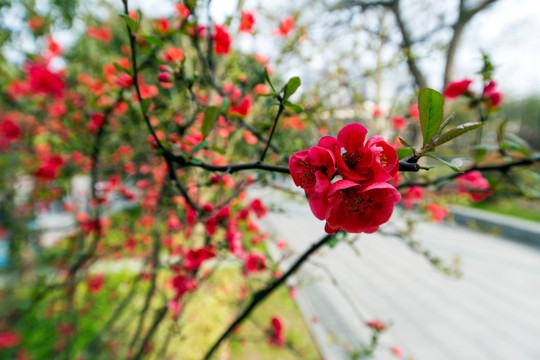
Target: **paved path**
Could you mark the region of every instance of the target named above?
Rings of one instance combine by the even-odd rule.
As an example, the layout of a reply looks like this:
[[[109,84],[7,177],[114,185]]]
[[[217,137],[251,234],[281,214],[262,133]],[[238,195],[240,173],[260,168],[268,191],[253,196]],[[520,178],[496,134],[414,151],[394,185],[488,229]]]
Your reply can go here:
[[[362,254],[358,256],[350,245],[340,243],[333,249],[327,248],[315,257],[316,265],[305,264],[296,280],[304,284],[297,299],[303,314],[308,319],[326,360],[350,359],[342,347],[357,347],[360,340],[367,341],[369,333],[361,321],[377,318],[394,323],[382,337],[382,344],[374,359],[394,359],[388,347],[398,345],[406,355],[418,360],[540,360],[540,249],[453,226],[426,223],[421,225],[416,237],[437,254],[447,259],[460,254],[464,275],[462,279],[451,278],[434,269],[424,258],[414,253],[399,240],[378,235],[362,235],[355,245]],[[269,202],[273,201],[278,212],[274,211],[262,221],[262,226],[277,238],[285,239],[294,251],[301,252],[323,235],[323,224],[312,216],[307,205],[286,200],[280,193],[256,190],[250,195],[260,197]],[[339,288],[333,284],[324,267],[329,268]]]

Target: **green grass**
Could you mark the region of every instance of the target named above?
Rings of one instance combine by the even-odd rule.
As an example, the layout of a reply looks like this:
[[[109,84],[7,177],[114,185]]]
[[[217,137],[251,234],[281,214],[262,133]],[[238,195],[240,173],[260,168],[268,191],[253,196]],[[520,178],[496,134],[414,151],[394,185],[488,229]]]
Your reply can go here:
[[[71,358],[84,353],[94,359],[125,358],[128,344],[133,335],[149,284],[144,282],[138,284],[136,294],[110,333],[104,333],[103,341],[99,347],[101,354],[88,353],[88,345],[95,335],[103,329],[104,324],[130,290],[135,273],[126,272],[117,274],[107,273],[104,289],[96,294],[89,294],[85,285],[78,286],[75,298],[75,312],[67,310],[64,291],[53,291],[36,306],[29,309],[15,328],[24,337],[21,345],[32,359],[48,359],[66,355],[62,351],[67,337],[62,335],[59,324],[75,324],[75,331],[71,343]],[[237,263],[228,262],[207,276],[206,280],[200,281],[197,291],[187,295],[183,313],[177,321],[168,313],[152,339],[152,346],[143,359],[167,359],[200,360],[213,343],[245,305],[249,298],[241,298],[241,289],[246,285],[252,293],[271,277],[270,271],[245,277]],[[282,287],[261,304],[230,340],[223,343],[216,358],[233,360],[298,359],[321,359],[309,331],[295,303],[288,295],[288,288]],[[144,327],[145,333],[154,318],[153,314],[171,298],[171,290],[166,286],[171,274],[165,273],[158,278],[158,289],[152,301]],[[283,348],[277,348],[269,345],[265,332],[273,316],[280,316],[283,321],[287,345]],[[24,300],[30,298],[30,292],[19,285],[17,297],[24,307]],[[5,351],[0,350],[0,359],[14,358],[16,348]],[[163,345],[168,338],[169,344],[165,349]]]

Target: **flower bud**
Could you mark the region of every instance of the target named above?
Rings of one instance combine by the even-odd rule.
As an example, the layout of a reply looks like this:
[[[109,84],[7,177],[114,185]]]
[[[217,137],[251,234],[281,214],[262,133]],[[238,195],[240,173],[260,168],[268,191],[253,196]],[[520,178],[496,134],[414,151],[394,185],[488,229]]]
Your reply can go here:
[[[166,72],[163,72],[158,75],[158,79],[160,82],[164,82],[169,83],[173,81],[173,77],[170,73]]]

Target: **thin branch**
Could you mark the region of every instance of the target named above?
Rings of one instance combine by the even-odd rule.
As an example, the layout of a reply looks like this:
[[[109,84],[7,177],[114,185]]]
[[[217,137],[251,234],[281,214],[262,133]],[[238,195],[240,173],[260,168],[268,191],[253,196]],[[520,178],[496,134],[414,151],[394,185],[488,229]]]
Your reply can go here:
[[[498,171],[504,173],[510,170],[515,167],[533,165],[540,162],[540,156],[536,156],[534,157],[520,160],[501,164],[490,164],[481,166],[477,165],[471,167],[463,171],[463,173],[455,173],[435,179],[430,181],[420,182],[407,182],[400,184],[395,188],[400,189],[416,186],[422,187],[435,186],[439,186],[462,175],[476,170],[481,172],[488,171]]]
[[[279,98],[279,108],[275,118],[274,121],[271,131],[264,150],[259,160],[261,164],[264,160],[269,147],[277,125],[279,119],[284,110],[284,106],[281,98]]]

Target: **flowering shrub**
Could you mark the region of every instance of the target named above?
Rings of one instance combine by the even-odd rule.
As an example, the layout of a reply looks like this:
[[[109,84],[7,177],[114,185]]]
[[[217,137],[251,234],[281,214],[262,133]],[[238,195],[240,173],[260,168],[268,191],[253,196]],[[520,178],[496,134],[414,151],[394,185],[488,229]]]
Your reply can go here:
[[[21,66],[0,60],[3,76],[0,86],[7,96],[0,98],[0,241],[8,241],[9,263],[0,275],[7,279],[0,292],[0,358],[25,358],[28,353],[36,358],[120,358],[163,357],[172,354],[170,338],[213,315],[211,307],[220,302],[240,307],[217,321],[230,324],[224,329],[204,325],[205,334],[180,334],[178,342],[190,336],[204,342],[187,348],[197,348],[207,360],[256,307],[282,285],[321,247],[337,243],[336,233],[372,233],[389,220],[397,204],[430,212],[436,222],[449,215],[437,188],[445,185],[478,201],[500,185],[485,171],[508,171],[517,165],[534,165],[539,159],[526,146],[505,136],[504,125],[498,133],[499,142],[494,150],[477,144],[474,166],[460,169],[438,148],[462,135],[480,129],[501,106],[502,96],[490,74],[483,74],[483,91],[474,94],[471,79],[451,84],[444,92],[447,99],[465,97],[481,115],[481,120],[450,127],[453,117],[443,118],[444,96],[432,89],[421,89],[419,97],[400,105],[398,114],[380,105],[362,110],[362,115],[388,125],[389,130],[367,139],[367,121],[349,123],[327,114],[321,89],[300,89],[300,77],[282,78],[281,60],[275,54],[243,53],[234,36],[254,37],[261,33],[283,45],[283,54],[307,36],[297,13],[268,19],[272,27],[263,29],[253,9],[240,10],[231,21],[214,22],[208,9],[199,11],[211,2],[184,1],[175,3],[175,12],[166,17],[154,19],[132,10],[126,0],[123,11],[104,20],[88,14],[86,32],[65,50],[49,32],[56,12],[41,16],[26,6],[26,32],[35,38],[36,52],[24,54]],[[280,269],[267,250],[268,237],[255,222],[270,212],[262,199],[248,199],[247,190],[255,183],[266,186],[280,176],[289,177],[305,191],[313,216],[325,222],[326,234],[292,261],[290,269]],[[37,220],[52,212],[66,216],[64,235],[47,243]],[[281,318],[275,315],[263,332],[275,348],[289,346]],[[202,294],[227,294],[227,301],[215,301],[197,316],[188,311]],[[207,286],[214,274],[225,273],[233,267],[240,279],[236,288],[227,283],[216,289]],[[454,172],[430,177],[426,161],[435,161]],[[125,274],[114,274],[108,266],[123,263],[136,264]],[[483,166],[481,162],[487,153],[505,155],[501,161]],[[423,253],[433,264],[441,265],[413,241],[406,242],[416,251]],[[29,328],[43,322],[48,341]],[[291,250],[282,238],[275,245],[283,255]],[[386,330],[379,323],[366,324],[375,332]],[[58,61],[67,65],[60,71],[56,66]],[[399,235],[406,240],[410,229]],[[312,139],[323,136],[316,145]],[[299,291],[293,287],[291,298]]]

